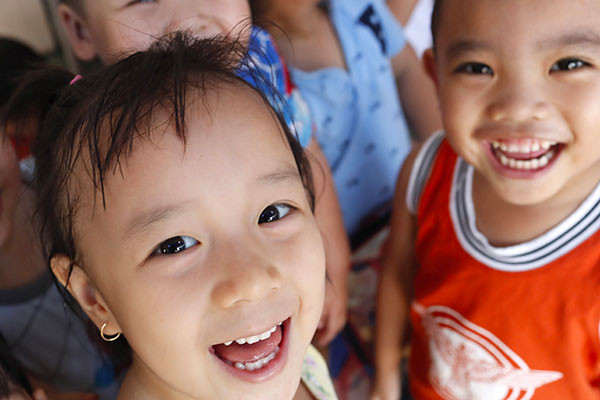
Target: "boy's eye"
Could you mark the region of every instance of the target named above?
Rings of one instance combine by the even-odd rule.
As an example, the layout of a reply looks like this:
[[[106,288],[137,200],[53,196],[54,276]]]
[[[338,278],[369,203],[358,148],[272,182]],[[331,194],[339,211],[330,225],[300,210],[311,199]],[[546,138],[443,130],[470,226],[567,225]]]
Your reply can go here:
[[[493,76],[493,70],[488,66],[482,63],[470,62],[471,63],[466,63],[459,66],[456,70],[456,72],[468,74],[484,75],[488,75]]]
[[[284,217],[292,210],[291,206],[283,204],[275,204],[269,206],[264,209],[259,217],[258,223],[260,224],[273,222],[278,220]]]
[[[193,238],[188,236],[177,236],[168,239],[158,245],[154,252],[155,255],[168,255],[175,254],[188,249],[199,244],[199,242]]]
[[[591,65],[586,62],[579,59],[573,58],[566,58],[558,61],[551,66],[550,71],[554,72],[563,71],[567,71],[579,69]]]

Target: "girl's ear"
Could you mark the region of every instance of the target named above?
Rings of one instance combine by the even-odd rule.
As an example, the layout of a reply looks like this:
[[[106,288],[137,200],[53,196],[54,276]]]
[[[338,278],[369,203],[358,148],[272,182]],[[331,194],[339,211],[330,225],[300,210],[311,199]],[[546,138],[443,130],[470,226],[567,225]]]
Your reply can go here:
[[[104,333],[109,336],[117,334],[121,332],[121,328],[101,295],[90,280],[86,272],[79,266],[71,262],[70,258],[63,254],[59,254],[52,257],[50,263],[52,271],[58,280],[69,292],[77,301],[83,310],[97,327],[101,328],[103,324],[107,323]],[[72,265],[72,271],[69,277],[69,271]]]
[[[423,67],[427,75],[431,78],[435,85],[436,89],[439,89],[439,82],[437,74],[437,70],[435,60],[435,56],[432,48],[429,48],[423,53],[422,58]]]
[[[93,59],[97,56],[97,50],[93,40],[92,39],[88,25],[85,19],[81,15],[68,5],[61,3],[57,7],[58,18],[66,34],[72,49],[78,58],[84,61],[89,61]]]

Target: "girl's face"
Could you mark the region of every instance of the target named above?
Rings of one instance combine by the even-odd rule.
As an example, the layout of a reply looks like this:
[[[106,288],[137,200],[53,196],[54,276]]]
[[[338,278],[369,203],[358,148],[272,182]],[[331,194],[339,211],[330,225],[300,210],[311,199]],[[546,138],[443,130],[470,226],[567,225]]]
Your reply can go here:
[[[217,35],[236,34],[235,27],[241,28],[246,20],[249,24],[250,14],[248,0],[156,0],[142,1],[120,0],[83,0],[86,17],[79,16],[63,6],[60,13],[75,53],[82,59],[87,60],[97,56],[106,64],[112,63],[127,53],[147,49],[155,39],[178,30],[190,30],[199,37],[206,37]]]
[[[82,184],[87,174],[82,170],[78,180],[91,194],[82,196],[75,224],[75,239],[84,264],[74,274],[71,289],[97,325],[108,322],[107,335],[121,330],[134,350],[134,362],[124,386],[166,398],[216,399],[220,398],[291,399],[298,386],[304,354],[318,323],[324,296],[325,266],[323,245],[289,146],[273,114],[251,89],[237,85],[208,96],[206,104],[194,104],[189,108],[186,147],[163,120],[158,122],[151,141],[142,139],[135,143],[133,152],[105,182],[106,210],[98,198],[95,207],[90,182]]]

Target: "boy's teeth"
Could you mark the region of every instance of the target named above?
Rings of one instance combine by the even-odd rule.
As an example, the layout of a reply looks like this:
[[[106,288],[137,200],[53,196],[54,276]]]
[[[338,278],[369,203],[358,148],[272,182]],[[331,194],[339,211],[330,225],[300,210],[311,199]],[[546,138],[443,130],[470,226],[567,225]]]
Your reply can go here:
[[[253,344],[266,339],[270,337],[271,335],[278,328],[275,326],[261,334],[243,338],[236,339],[235,342],[241,345],[248,343],[249,344]],[[234,341],[229,341],[224,343],[225,346],[230,346],[233,342]]]
[[[499,157],[500,162],[503,166],[507,166],[513,169],[524,170],[534,170],[545,167],[548,163],[554,156],[554,151],[551,151],[543,155],[538,158],[529,160],[518,160],[510,158],[503,154],[500,154]]]
[[[508,153],[518,153],[525,154],[539,151],[540,149],[547,150],[558,143],[554,141],[542,140],[532,140],[528,143],[521,143],[523,144],[512,143],[508,144],[504,142],[492,141],[492,149],[499,149],[503,152]]]
[[[233,365],[238,369],[251,371],[260,369],[266,365],[275,358],[279,350],[279,346],[277,346],[274,351],[267,356],[254,362],[247,362],[245,363],[237,362]]]

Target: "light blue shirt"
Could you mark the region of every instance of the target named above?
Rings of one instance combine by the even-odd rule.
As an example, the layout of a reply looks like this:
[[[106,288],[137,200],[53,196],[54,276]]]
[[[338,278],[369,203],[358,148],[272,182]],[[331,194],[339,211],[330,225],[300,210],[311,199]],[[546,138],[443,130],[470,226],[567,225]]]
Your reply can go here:
[[[348,70],[333,67],[309,72],[291,68],[292,78],[308,103],[316,125],[316,137],[331,166],[342,210],[346,229],[351,236],[357,232],[361,221],[382,207],[389,206],[393,197],[396,179],[403,161],[410,149],[410,134],[400,103],[390,59],[402,50],[405,44],[403,30],[384,2],[380,0],[330,0],[329,13],[340,42]]]

